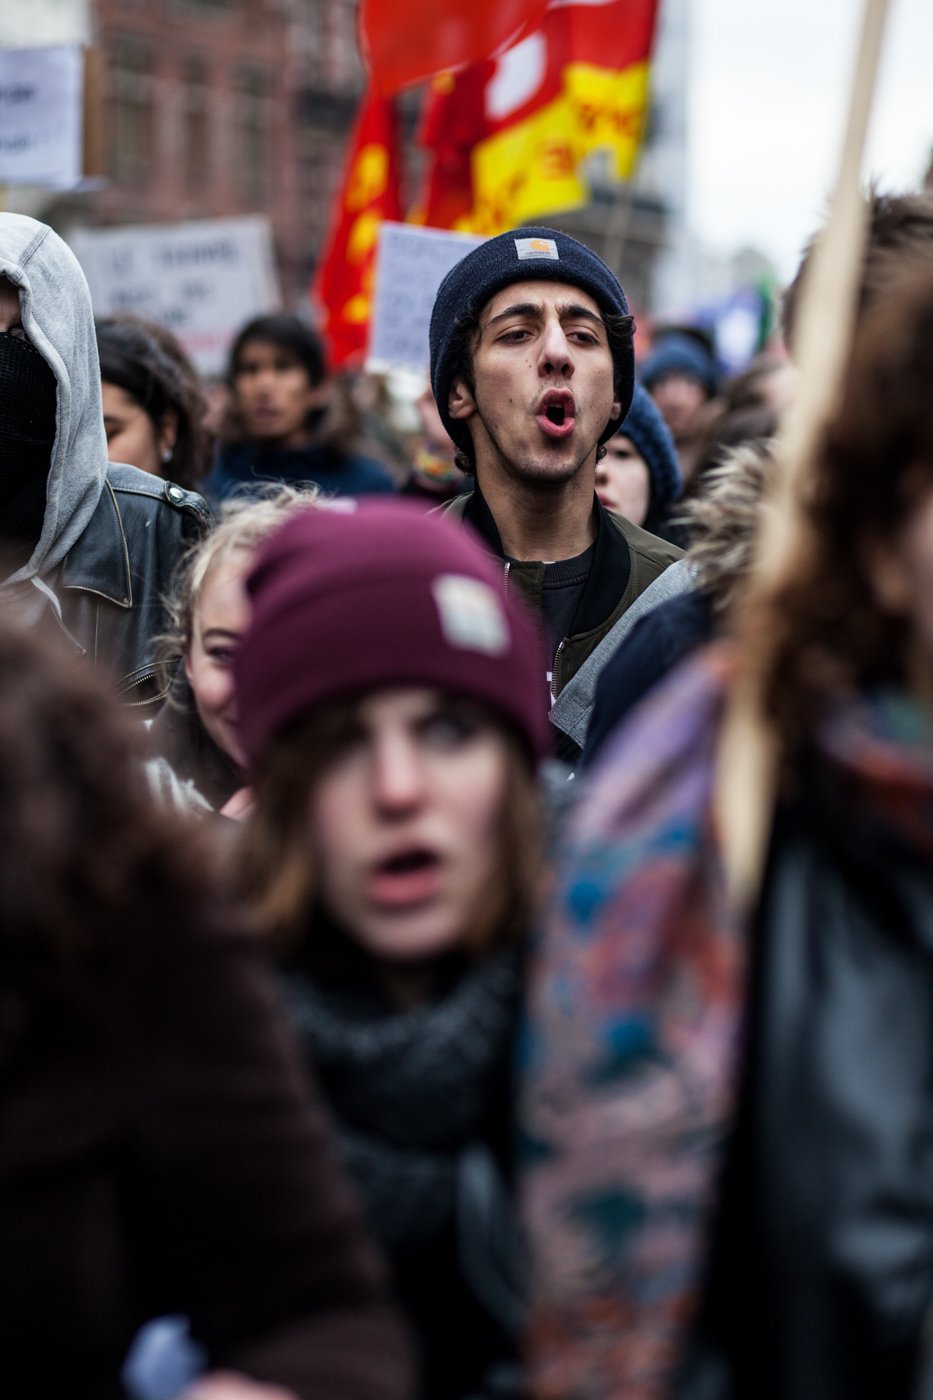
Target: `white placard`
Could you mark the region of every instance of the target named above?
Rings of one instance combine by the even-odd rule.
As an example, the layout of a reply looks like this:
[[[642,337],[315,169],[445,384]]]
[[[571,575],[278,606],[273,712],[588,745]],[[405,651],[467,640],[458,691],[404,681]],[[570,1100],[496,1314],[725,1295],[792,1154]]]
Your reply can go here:
[[[471,250],[485,240],[481,237],[386,221],[381,226],[378,250],[367,369],[378,372],[405,367],[423,375],[429,360],[428,336],[431,313],[438,286],[448,271]]]
[[[0,50],[0,184],[49,186],[55,188],[70,188],[80,183],[82,175],[83,112],[83,54],[80,45]]]
[[[77,231],[68,239],[87,276],[96,316],[132,311],[169,327],[178,337],[201,374],[220,374],[225,369],[227,350],[238,329],[253,316],[277,309],[280,303],[268,221],[260,215],[240,218]]]

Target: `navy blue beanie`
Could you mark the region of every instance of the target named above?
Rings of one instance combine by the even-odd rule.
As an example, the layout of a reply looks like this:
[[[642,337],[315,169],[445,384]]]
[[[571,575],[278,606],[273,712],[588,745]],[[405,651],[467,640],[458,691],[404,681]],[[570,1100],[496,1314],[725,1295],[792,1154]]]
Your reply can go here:
[[[605,263],[584,244],[557,230],[541,226],[511,230],[486,241],[460,260],[442,280],[435,299],[430,326],[430,368],[432,387],[440,415],[448,434],[461,449],[471,450],[471,437],[466,424],[449,416],[448,401],[454,375],[453,346],[458,321],[468,313],[477,314],[493,295],[510,284],[535,279],[561,282],[586,290],[603,312],[612,315],[629,315],[629,307],[621,284]],[[623,418],[628,410],[634,385],[634,355],[631,337],[614,351],[614,380]],[[598,441],[604,442],[617,430],[619,419],[609,420]]]
[[[698,381],[710,397],[716,393],[718,378],[714,359],[693,336],[675,332],[662,336],[641,367],[640,379],[647,389],[668,375],[678,373],[686,375]]]
[[[630,409],[618,432],[629,439],[648,467],[650,478],[649,508],[643,527],[649,530],[663,521],[669,507],[681,496],[682,478],[672,435],[660,412],[646,389],[639,384],[635,388]]]

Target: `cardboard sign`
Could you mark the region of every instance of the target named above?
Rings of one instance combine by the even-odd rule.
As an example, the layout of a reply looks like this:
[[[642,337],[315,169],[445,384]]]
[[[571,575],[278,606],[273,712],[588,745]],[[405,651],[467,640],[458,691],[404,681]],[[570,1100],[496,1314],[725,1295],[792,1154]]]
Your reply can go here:
[[[431,312],[438,286],[448,271],[470,251],[484,241],[481,237],[385,221],[381,226],[367,368],[377,373],[404,367],[424,375],[429,361],[428,336]]]
[[[280,304],[268,222],[258,215],[242,218],[195,221],[187,223],[79,230],[68,239],[87,276],[97,317],[131,311],[163,324],[174,332],[201,374],[222,374],[229,345],[240,327],[253,316],[277,309]]]
[[[79,184],[82,178],[84,53],[79,45],[68,46],[0,50],[0,184],[15,185],[29,184],[66,189]]]

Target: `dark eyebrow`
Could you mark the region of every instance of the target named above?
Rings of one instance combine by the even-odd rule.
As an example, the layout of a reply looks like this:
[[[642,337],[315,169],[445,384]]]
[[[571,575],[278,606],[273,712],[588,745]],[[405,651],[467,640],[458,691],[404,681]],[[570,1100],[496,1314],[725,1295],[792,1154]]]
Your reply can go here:
[[[490,326],[502,320],[512,316],[532,316],[541,314],[542,308],[540,304],[528,303],[520,303],[508,307],[489,320],[485,325]]]
[[[571,303],[562,305],[557,308],[560,318],[584,318],[594,322],[605,330],[605,324],[602,315],[578,304]]]
[[[568,318],[584,318],[595,323],[605,330],[605,324],[601,315],[579,304],[573,303],[566,303],[557,305],[558,316],[562,320]],[[488,321],[485,327],[491,327],[501,320],[515,316],[523,316],[528,317],[541,315],[543,308],[541,304],[531,303],[519,303],[506,308]]]

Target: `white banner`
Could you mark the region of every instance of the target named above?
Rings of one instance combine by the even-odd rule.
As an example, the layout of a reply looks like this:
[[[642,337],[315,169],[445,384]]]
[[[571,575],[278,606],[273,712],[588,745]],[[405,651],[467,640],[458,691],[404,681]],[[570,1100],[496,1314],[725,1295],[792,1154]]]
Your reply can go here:
[[[278,309],[280,303],[268,221],[259,215],[241,218],[75,231],[68,239],[87,276],[96,316],[131,311],[169,327],[178,337],[201,374],[221,374],[225,367],[228,347],[240,327],[253,316]]]
[[[484,239],[476,236],[386,221],[381,226],[378,249],[367,368],[377,373],[403,367],[424,375],[430,362],[428,337],[431,313],[438,286],[448,271]]]
[[[83,54],[80,45],[0,50],[0,184],[49,186],[55,188],[70,188],[80,183],[82,176],[83,113]]]

